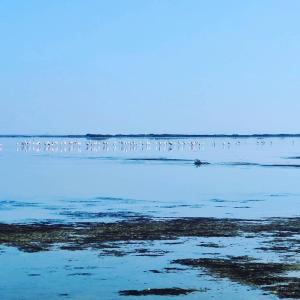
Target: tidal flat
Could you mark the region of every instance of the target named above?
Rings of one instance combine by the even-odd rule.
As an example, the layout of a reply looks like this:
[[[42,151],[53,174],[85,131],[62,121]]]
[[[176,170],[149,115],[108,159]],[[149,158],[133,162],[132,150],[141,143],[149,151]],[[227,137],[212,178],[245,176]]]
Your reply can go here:
[[[221,219],[207,218],[191,218],[164,220],[155,220],[139,218],[135,220],[110,223],[79,223],[66,225],[41,223],[29,224],[0,224],[0,245],[15,247],[21,251],[32,253],[43,251],[50,251],[50,249],[75,251],[87,249],[100,250],[101,256],[109,255],[116,256],[134,255],[139,256],[163,256],[169,252],[160,250],[154,251],[145,247],[145,241],[166,241],[173,240],[178,241],[179,238],[195,238],[199,239],[217,237],[223,240],[229,237],[239,237],[245,239],[245,244],[250,239],[260,238],[264,247],[255,249],[275,252],[282,251],[288,255],[296,255],[300,253],[300,238],[296,238],[300,232],[300,218],[256,220]],[[263,262],[247,256],[228,256],[221,258],[178,259],[171,262],[177,264],[206,270],[210,274],[222,278],[227,278],[239,283],[260,288],[265,291],[275,294],[280,298],[287,298],[300,299],[300,277],[288,276],[288,272],[300,271],[300,264],[297,260],[286,262]],[[124,290],[119,292],[120,295],[127,296],[164,295],[183,295],[199,291],[195,289],[176,288],[147,289],[142,291],[134,290]],[[81,272],[70,274],[72,276],[77,275],[88,276],[92,273]],[[128,250],[126,244],[134,243],[137,248]],[[200,245],[200,247],[216,248],[216,244]],[[144,248],[139,249],[139,242]],[[173,247],[168,243],[171,252]]]
[[[74,140],[61,137],[49,141],[41,138],[24,142],[21,138],[2,138],[3,149],[0,153],[1,196],[0,201],[0,260],[2,271],[0,275],[1,299],[135,299],[139,298],[156,299],[300,299],[300,192],[297,162],[299,155],[300,138],[238,138],[160,139],[116,139],[96,140],[84,139]],[[197,159],[203,163],[194,163]]]

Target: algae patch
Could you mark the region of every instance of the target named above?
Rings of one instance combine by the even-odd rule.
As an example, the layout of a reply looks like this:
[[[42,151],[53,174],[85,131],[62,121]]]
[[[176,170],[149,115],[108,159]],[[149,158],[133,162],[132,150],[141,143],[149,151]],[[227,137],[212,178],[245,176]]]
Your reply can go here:
[[[238,283],[257,287],[274,294],[281,298],[290,298],[299,299],[300,295],[300,278],[293,277],[289,277],[285,274],[290,271],[296,271],[300,270],[300,265],[294,264],[263,262],[259,262],[247,256],[243,256],[239,257],[231,257],[224,259],[219,258],[217,259],[204,258],[194,259],[182,259],[174,260],[173,263],[191,267],[205,269],[210,274],[222,278],[226,278]]]
[[[175,287],[171,288],[151,288],[143,290],[123,290],[119,292],[120,295],[125,296],[146,296],[150,295],[165,296],[172,296],[185,295],[199,291],[200,290],[194,289],[186,289]]]

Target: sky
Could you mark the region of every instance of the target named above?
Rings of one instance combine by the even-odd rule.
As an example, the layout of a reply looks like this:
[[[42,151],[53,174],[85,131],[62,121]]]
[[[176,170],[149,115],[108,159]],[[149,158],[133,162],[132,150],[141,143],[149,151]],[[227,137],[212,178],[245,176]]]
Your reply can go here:
[[[200,134],[223,133],[300,133],[299,113],[300,109],[300,1],[296,0],[183,0],[54,0],[50,1],[32,0],[0,0],[0,134],[74,134],[97,133],[194,133]]]

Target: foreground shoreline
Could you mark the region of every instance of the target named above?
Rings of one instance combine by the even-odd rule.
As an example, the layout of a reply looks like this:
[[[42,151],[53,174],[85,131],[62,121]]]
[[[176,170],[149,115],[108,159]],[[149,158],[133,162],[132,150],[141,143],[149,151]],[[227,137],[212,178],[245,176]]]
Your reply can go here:
[[[273,261],[266,261],[245,255],[240,256],[234,255],[221,256],[217,253],[211,258],[204,257],[192,258],[188,257],[180,258],[170,261],[176,272],[180,273],[181,268],[177,268],[176,265],[203,271],[213,277],[220,278],[226,278],[233,282],[257,288],[267,293],[271,293],[280,298],[300,299],[300,278],[296,276],[287,276],[288,272],[300,272],[300,266],[299,256],[300,250],[300,217],[288,218],[273,218],[253,220],[218,218],[196,218],[154,219],[143,217],[130,217],[125,220],[111,223],[93,222],[83,222],[67,224],[57,224],[44,222],[28,224],[0,224],[0,245],[7,247],[14,247],[21,251],[34,254],[41,251],[63,250],[70,251],[93,250],[100,251],[100,255],[105,255],[121,257],[129,255],[146,256],[162,256],[166,254],[163,250],[154,252],[147,248],[147,242],[164,241],[171,250],[173,244],[187,242],[181,238],[202,239],[199,246],[218,249],[227,246],[210,243],[204,243],[203,238],[219,237],[225,240],[231,238],[242,238],[246,244],[251,239],[260,239],[259,246],[254,251],[264,251],[281,255],[284,259]],[[192,289],[186,289],[177,287],[161,289],[154,288],[146,290],[121,290],[119,295],[128,296],[161,295],[182,295],[190,293],[205,292]],[[141,249],[126,246],[131,245],[143,244],[145,248]],[[151,270],[155,273],[168,272],[167,266],[162,270]]]

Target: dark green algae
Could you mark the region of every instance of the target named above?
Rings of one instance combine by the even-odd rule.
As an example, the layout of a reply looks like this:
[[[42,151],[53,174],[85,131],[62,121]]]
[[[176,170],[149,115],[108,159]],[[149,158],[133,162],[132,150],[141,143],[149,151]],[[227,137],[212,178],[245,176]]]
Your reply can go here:
[[[188,218],[160,220],[155,220],[144,218],[136,218],[131,220],[109,223],[102,223],[90,222],[70,224],[57,224],[45,223],[23,224],[0,224],[0,244],[15,247],[22,251],[29,252],[46,251],[55,245],[61,249],[76,250],[91,248],[106,248],[107,243],[120,242],[162,240],[173,240],[182,237],[223,237],[238,236],[239,228],[238,222],[228,219],[202,218]]]
[[[203,290],[193,289],[186,289],[175,287],[171,288],[151,288],[143,290],[123,290],[119,292],[120,295],[125,296],[146,296],[150,295],[163,296],[172,296],[185,295],[196,292],[202,291]]]
[[[251,286],[258,287],[265,291],[270,292],[276,295],[280,298],[289,298],[300,299],[300,278],[284,276],[284,274],[290,271],[300,271],[300,264],[273,263],[269,262],[267,263],[261,262],[247,256],[240,256],[242,257],[214,258],[184,259],[173,260],[173,263],[191,267],[205,269],[210,274],[222,278],[227,278],[232,281]]]
[[[175,240],[182,237],[233,237],[245,235],[249,238],[261,236],[270,236],[276,238],[284,238],[286,242],[290,237],[290,243],[299,247],[299,240],[293,236],[300,234],[300,218],[273,218],[262,220],[227,219],[209,218],[188,218],[166,219],[135,218],[124,221],[107,223],[97,222],[87,222],[64,224],[43,223],[21,224],[6,224],[0,223],[0,244],[15,247],[23,251],[30,252],[43,251],[48,250],[55,245],[62,249],[77,250],[91,248],[105,248],[104,245],[113,242],[120,242],[162,240]]]
[[[155,253],[145,248],[126,251],[118,249],[118,244],[121,246],[152,241],[171,241],[175,243],[184,237],[215,237],[224,238],[229,237],[262,238],[263,247],[255,248],[259,251],[271,251],[275,253],[289,253],[293,255],[294,263],[257,261],[247,256],[237,257],[232,256],[224,258],[219,257],[194,259],[186,258],[176,260],[172,262],[187,267],[200,268],[212,276],[229,279],[234,282],[259,288],[265,292],[274,294],[281,298],[300,299],[300,279],[296,277],[289,277],[286,272],[295,271],[300,271],[300,265],[297,255],[299,251],[300,218],[272,218],[260,220],[227,219],[205,218],[151,219],[140,217],[112,223],[86,222],[67,224],[40,223],[26,224],[0,224],[0,245],[15,247],[24,252],[32,252],[47,251],[53,249],[75,250],[94,249],[100,249],[101,255],[123,256],[128,254],[158,256],[169,252],[159,251]],[[119,292],[123,295],[164,295],[159,292],[184,295],[185,289],[175,288],[158,289],[153,288],[143,291],[128,290]],[[208,247],[217,247],[217,244],[203,243],[199,246]]]

